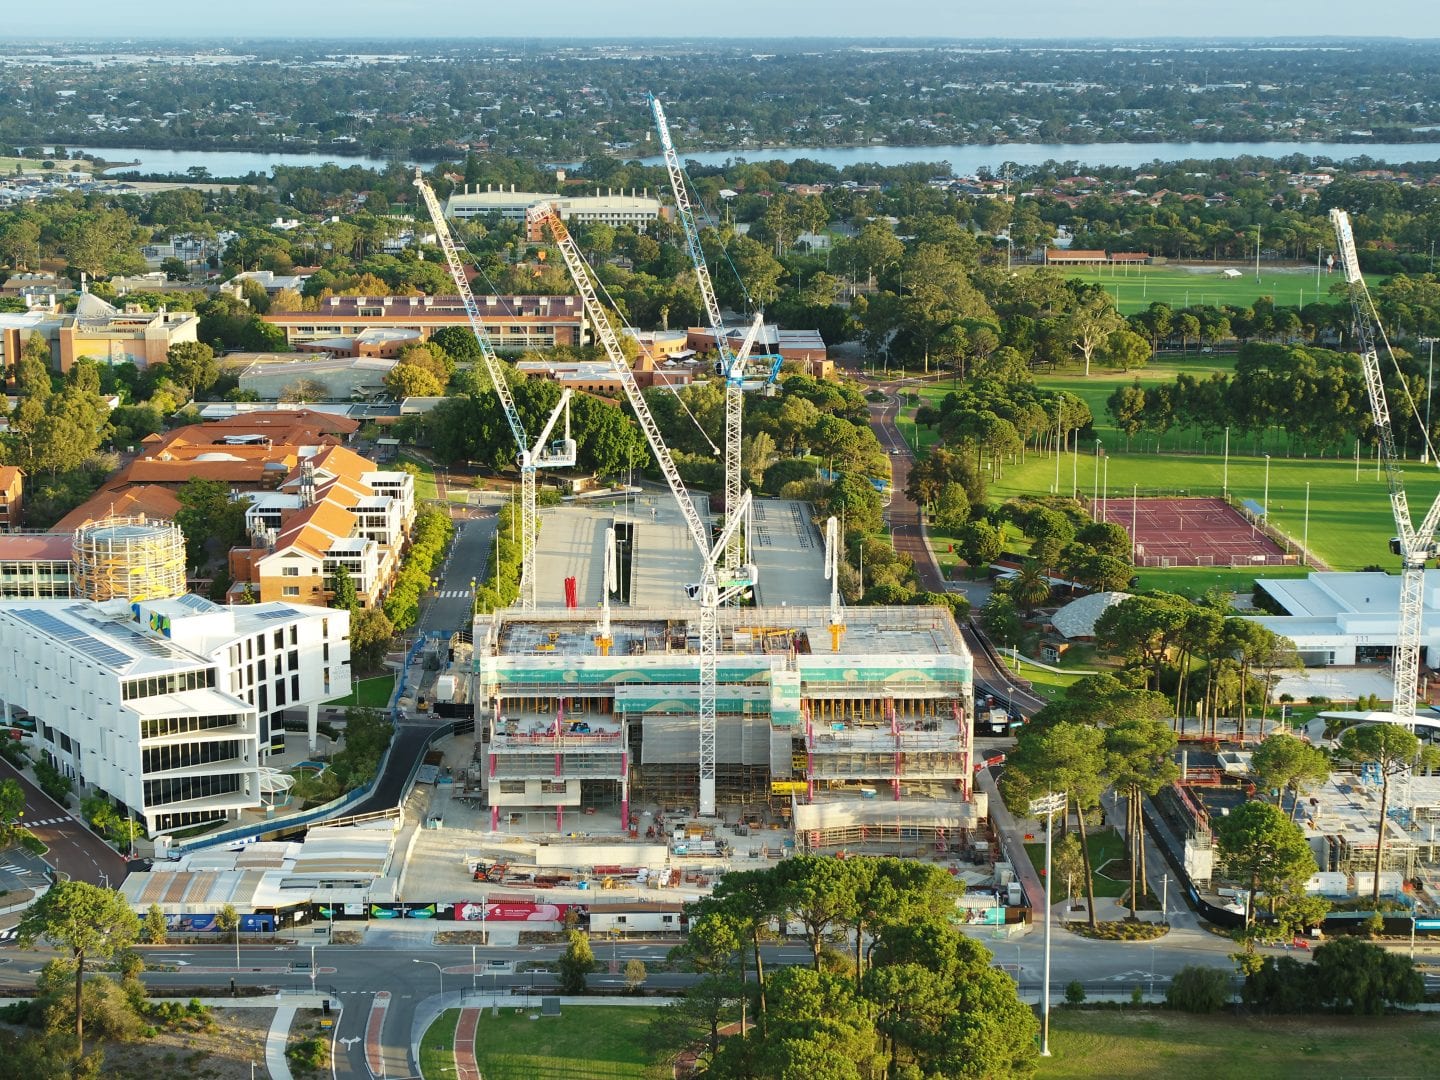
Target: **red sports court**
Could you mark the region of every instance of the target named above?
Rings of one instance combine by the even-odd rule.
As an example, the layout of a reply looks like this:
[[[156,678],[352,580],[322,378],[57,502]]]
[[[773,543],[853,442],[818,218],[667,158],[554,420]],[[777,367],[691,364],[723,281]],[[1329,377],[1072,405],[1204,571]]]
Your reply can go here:
[[[1256,506],[1251,519],[1221,498],[1140,498],[1112,497],[1092,508],[1097,519],[1117,524],[1130,534],[1135,545],[1135,564],[1140,567],[1193,566],[1240,566],[1278,564],[1296,560],[1266,536],[1258,520],[1260,507]]]

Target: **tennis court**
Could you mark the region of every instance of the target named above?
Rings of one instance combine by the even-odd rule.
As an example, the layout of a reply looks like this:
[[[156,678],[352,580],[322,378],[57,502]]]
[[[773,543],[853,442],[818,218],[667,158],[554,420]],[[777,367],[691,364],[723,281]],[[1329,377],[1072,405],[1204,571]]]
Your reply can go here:
[[[1096,518],[1117,524],[1130,534],[1135,546],[1135,564],[1140,567],[1277,565],[1299,561],[1295,555],[1287,554],[1265,533],[1261,525],[1220,498],[1115,498],[1104,498],[1094,509]]]

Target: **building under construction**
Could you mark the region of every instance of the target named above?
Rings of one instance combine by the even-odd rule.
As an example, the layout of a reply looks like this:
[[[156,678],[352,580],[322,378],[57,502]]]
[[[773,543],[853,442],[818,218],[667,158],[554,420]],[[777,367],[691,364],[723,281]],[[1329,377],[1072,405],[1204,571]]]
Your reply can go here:
[[[716,781],[718,802],[727,814],[748,820],[754,813],[792,822],[798,848],[866,847],[910,854],[954,846],[975,822],[970,803],[972,660],[947,609],[931,607],[849,608],[837,650],[832,650],[831,613],[827,607],[722,608],[717,673]],[[695,608],[654,609],[614,616],[608,656],[601,653],[593,610],[504,611],[475,618],[474,637],[479,767],[494,830],[513,823],[563,833],[566,811],[618,810],[622,828],[635,829],[634,806],[681,812],[697,806],[699,750],[699,627]]]
[[[74,595],[87,600],[104,601],[118,598],[139,601],[173,598],[184,594],[186,563],[184,534],[173,522],[148,519],[143,516],[113,517],[86,523],[75,531],[72,550],[74,569]]]

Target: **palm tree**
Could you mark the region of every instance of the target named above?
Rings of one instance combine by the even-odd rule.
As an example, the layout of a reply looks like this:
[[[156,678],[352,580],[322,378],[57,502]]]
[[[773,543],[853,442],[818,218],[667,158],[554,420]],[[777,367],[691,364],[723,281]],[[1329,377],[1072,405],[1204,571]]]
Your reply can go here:
[[[1019,604],[1028,615],[1038,606],[1050,598],[1051,584],[1043,567],[1034,559],[1026,561],[1012,582],[1011,591],[1012,598]]]

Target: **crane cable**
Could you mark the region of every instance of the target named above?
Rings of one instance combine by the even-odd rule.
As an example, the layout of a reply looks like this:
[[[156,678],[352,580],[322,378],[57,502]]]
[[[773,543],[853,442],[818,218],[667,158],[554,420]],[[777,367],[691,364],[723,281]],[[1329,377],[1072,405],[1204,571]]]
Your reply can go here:
[[[656,368],[656,373],[690,419],[701,436],[709,446],[713,454],[720,455],[720,449],[710,437],[686,403],[676,387],[663,372]],[[469,246],[470,241],[466,238],[462,243],[466,254],[475,268],[478,277],[483,279],[493,294],[500,300],[505,313],[513,317],[515,313],[505,301],[503,294],[482,267],[479,257]],[[624,328],[635,333],[605,285],[581,252],[581,257],[599,290],[604,296],[611,310],[618,316]]]
[[[1371,320],[1383,344],[1410,413],[1421,433],[1428,460],[1440,468],[1440,460],[1437,456],[1430,434],[1426,427],[1407,379],[1391,347],[1383,322],[1380,320],[1378,310],[1369,292],[1367,283],[1361,278],[1359,284],[1369,310]]]

